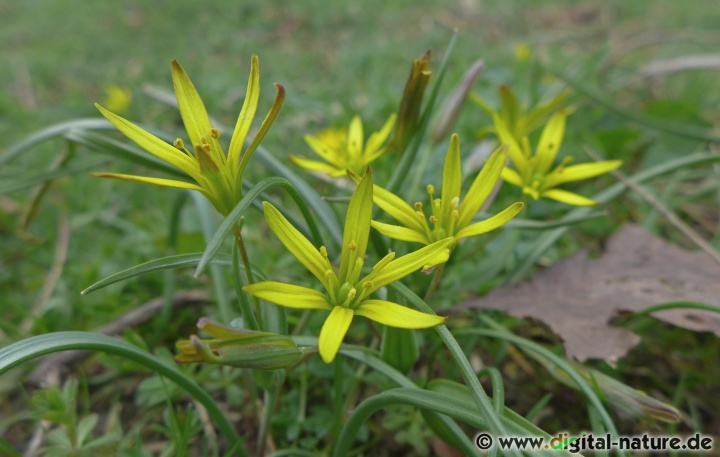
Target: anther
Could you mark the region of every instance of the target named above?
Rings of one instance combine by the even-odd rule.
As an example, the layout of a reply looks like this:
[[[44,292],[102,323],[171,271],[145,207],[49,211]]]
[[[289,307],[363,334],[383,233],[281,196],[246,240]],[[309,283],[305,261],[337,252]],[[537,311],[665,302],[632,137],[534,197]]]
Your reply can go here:
[[[430,184],[426,187],[428,194],[433,195],[434,193],[434,186],[431,184]]]
[[[349,300],[353,300],[351,299],[355,298],[357,292],[355,288],[351,288],[349,292],[348,291],[348,295],[347,299]]]
[[[333,271],[331,270],[326,270],[325,275],[326,279],[328,279],[328,280],[332,277],[333,273]]]
[[[414,204],[414,208],[418,211],[422,211],[423,206],[421,202],[415,202]]]
[[[453,210],[452,213],[452,217],[456,219],[459,217],[459,213],[458,210]]]
[[[365,281],[362,285],[363,288],[365,289],[369,289],[373,287],[373,283],[370,281]]]
[[[174,147],[180,150],[184,149],[184,143],[182,139],[178,138],[173,142]]]
[[[348,247],[351,251],[355,251],[357,249],[357,245],[356,245],[355,241],[351,241],[348,245]]]
[[[451,201],[451,207],[453,208],[457,208],[459,204],[459,197],[454,197]]]
[[[319,251],[322,257],[326,259],[328,258],[328,255],[327,250],[325,246],[321,246],[319,249]]]
[[[433,200],[434,206],[439,208],[440,207],[442,202],[441,198],[438,198]]]
[[[219,130],[215,128],[211,128],[210,132],[213,139],[218,139],[220,138],[220,134]]]
[[[434,216],[430,216],[429,221],[434,224],[437,223],[437,218],[433,215]]]

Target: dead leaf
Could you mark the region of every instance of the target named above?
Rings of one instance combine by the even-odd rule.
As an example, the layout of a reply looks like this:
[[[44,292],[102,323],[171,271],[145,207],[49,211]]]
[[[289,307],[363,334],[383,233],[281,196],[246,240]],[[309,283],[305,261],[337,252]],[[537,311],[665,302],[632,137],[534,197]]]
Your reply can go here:
[[[639,226],[626,225],[609,242],[603,255],[597,260],[588,259],[586,252],[582,251],[537,274],[532,280],[494,290],[484,297],[474,298],[452,310],[489,309],[501,310],[518,317],[532,318],[544,322],[564,340],[568,357],[573,357],[581,361],[594,357],[611,361],[623,356],[641,339],[628,330],[610,326],[609,321],[623,311],[637,312],[651,306],[667,302],[688,301],[720,305],[720,267],[704,253],[689,251],[663,240],[655,238]],[[654,317],[681,327],[697,331],[711,331],[720,337],[720,315],[702,310],[675,309],[652,313]]]

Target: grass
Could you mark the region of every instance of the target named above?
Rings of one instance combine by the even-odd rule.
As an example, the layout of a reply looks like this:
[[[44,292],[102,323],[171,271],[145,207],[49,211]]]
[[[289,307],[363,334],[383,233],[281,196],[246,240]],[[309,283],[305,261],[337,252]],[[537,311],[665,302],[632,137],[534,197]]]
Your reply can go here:
[[[332,3],[316,0],[300,2],[157,2],[97,2],[33,0],[0,3],[0,133],[4,150],[44,126],[74,118],[99,116],[92,103],[105,100],[109,84],[131,91],[132,101],[124,116],[169,133],[181,127],[175,112],[145,94],[147,84],[170,90],[170,61],[177,58],[191,75],[211,115],[232,126],[244,93],[251,53],[259,54],[261,67],[261,112],[271,104],[274,82],[283,83],[289,95],[279,119],[263,144],[283,161],[288,153],[311,154],[301,137],[327,126],[345,126],[355,113],[362,115],[367,132],[376,130],[397,107],[411,60],[431,48],[436,69],[454,28],[460,32],[441,97],[447,94],[474,60],[483,59],[487,66],[473,88],[484,98],[496,104],[498,83],[511,84],[524,101],[534,101],[564,85],[534,64],[515,60],[515,45],[526,42],[542,62],[592,88],[621,111],[647,119],[678,123],[718,134],[720,95],[716,71],[685,71],[654,78],[639,78],[639,69],[653,61],[718,52],[720,11],[710,0],[681,3],[670,0],[652,2],[492,1],[377,1]],[[65,330],[92,330],[164,292],[167,277],[156,272],[81,298],[78,292],[102,277],[166,254],[171,209],[178,192],[93,178],[84,172],[55,182],[42,202],[37,218],[23,232],[16,228],[33,195],[27,189],[0,196],[0,290],[4,315],[0,327],[2,345],[32,335]],[[615,368],[598,362],[593,365],[676,405],[690,416],[680,430],[718,430],[717,398],[720,376],[716,371],[717,337],[668,327],[646,318],[629,324],[645,341]],[[582,147],[588,143],[608,158],[624,159],[626,172],[642,170],[666,160],[706,149],[706,142],[643,126],[576,95],[563,150],[586,162]],[[305,449],[328,449],[323,407],[331,396],[319,381],[332,378],[332,369],[314,361],[289,381],[279,405],[288,415],[271,424],[280,444],[297,441]],[[651,186],[651,190],[716,247],[720,247],[716,167],[678,172]],[[550,263],[587,245],[599,252],[603,242],[623,222],[640,222],[658,235],[690,244],[645,202],[631,195],[607,205],[608,218],[581,223],[543,256]],[[491,342],[480,351],[503,371],[508,406],[523,414],[548,391],[553,394],[550,411],[562,411],[567,404],[583,409],[583,400],[537,368],[533,376],[507,352],[505,343]],[[250,255],[267,275],[276,279],[298,277],[296,267],[260,229],[247,232]],[[0,169],[0,182],[21,173],[45,169],[68,147],[58,140],[38,146]],[[99,379],[124,372],[88,363],[89,398],[117,404],[133,403],[133,394],[125,392],[111,398]],[[465,156],[473,147],[474,133],[490,120],[468,102],[456,127]],[[198,252],[204,247],[200,224],[190,209],[183,212],[178,252]],[[467,297],[471,271],[448,276],[435,301],[444,305]],[[173,316],[172,327],[158,338],[166,347],[188,332],[198,314],[186,311]],[[28,402],[15,396],[14,383],[0,380],[0,423]],[[558,344],[543,326],[506,319],[522,335]],[[438,178],[445,142],[432,152],[422,185]],[[194,279],[190,271],[180,271],[177,289],[208,288],[209,278]],[[214,372],[201,379],[207,388],[231,397],[221,377]],[[468,242],[462,249],[494,252],[503,245],[496,240]],[[568,427],[567,418],[540,417],[542,427],[550,432]],[[542,202],[532,212],[561,218],[566,208]],[[110,160],[101,169],[119,172],[139,171],[137,166]],[[297,404],[310,404],[308,423],[298,428],[286,419],[304,414]],[[263,167],[252,163],[246,177],[256,182],[270,174]],[[607,176],[578,189],[588,194],[614,182]],[[14,426],[9,442],[24,442],[32,429]],[[412,454],[413,448],[386,438],[388,451]],[[155,337],[153,323],[134,329],[143,340]],[[370,421],[363,432],[376,437],[383,421]],[[76,164],[96,156],[82,148],[73,154]],[[473,288],[479,292],[500,283],[496,275]],[[263,227],[262,216],[253,211],[245,226]],[[129,406],[122,418],[125,424],[137,423],[135,411]],[[436,368],[452,378],[455,369],[441,360]],[[129,390],[141,378],[128,373],[122,383]],[[631,419],[621,421],[624,430],[636,430],[637,424]],[[570,418],[589,427],[585,413]],[[361,328],[352,335],[362,342],[368,331]],[[401,422],[406,411],[384,420]],[[307,325],[315,329],[321,321],[314,316]],[[68,239],[57,235],[68,226]],[[331,203],[341,212],[345,203]],[[289,314],[292,325],[300,314]],[[373,382],[372,373],[359,376]]]

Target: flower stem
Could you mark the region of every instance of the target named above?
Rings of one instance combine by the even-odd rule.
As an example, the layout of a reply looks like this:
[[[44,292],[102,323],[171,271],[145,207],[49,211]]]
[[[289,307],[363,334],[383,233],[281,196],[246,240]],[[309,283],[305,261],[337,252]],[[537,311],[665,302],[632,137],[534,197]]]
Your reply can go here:
[[[445,262],[436,268],[433,276],[432,281],[424,297],[424,302],[428,304],[438,286],[446,264]]]
[[[234,224],[233,229],[234,237],[236,241],[240,255],[242,259],[245,270],[247,282],[248,285],[254,284],[251,265],[249,259],[242,236],[240,224]],[[252,299],[255,306],[255,311],[259,314],[259,302],[256,297],[252,296]],[[259,329],[263,328],[261,319],[259,323]]]

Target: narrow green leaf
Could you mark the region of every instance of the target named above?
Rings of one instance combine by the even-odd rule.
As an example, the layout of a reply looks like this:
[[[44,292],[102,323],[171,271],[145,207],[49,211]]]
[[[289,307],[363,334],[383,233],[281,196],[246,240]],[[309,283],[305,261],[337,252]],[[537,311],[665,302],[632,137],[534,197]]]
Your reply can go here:
[[[209,415],[232,445],[241,440],[234,427],[226,417],[213,398],[195,382],[180,372],[177,368],[142,350],[126,342],[104,335],[85,332],[55,332],[22,340],[0,349],[0,375],[17,366],[46,354],[70,350],[84,350],[99,351],[117,355],[140,364],[154,371],[175,383],[205,407]],[[241,446],[237,446],[236,451],[240,456],[248,456]]]

